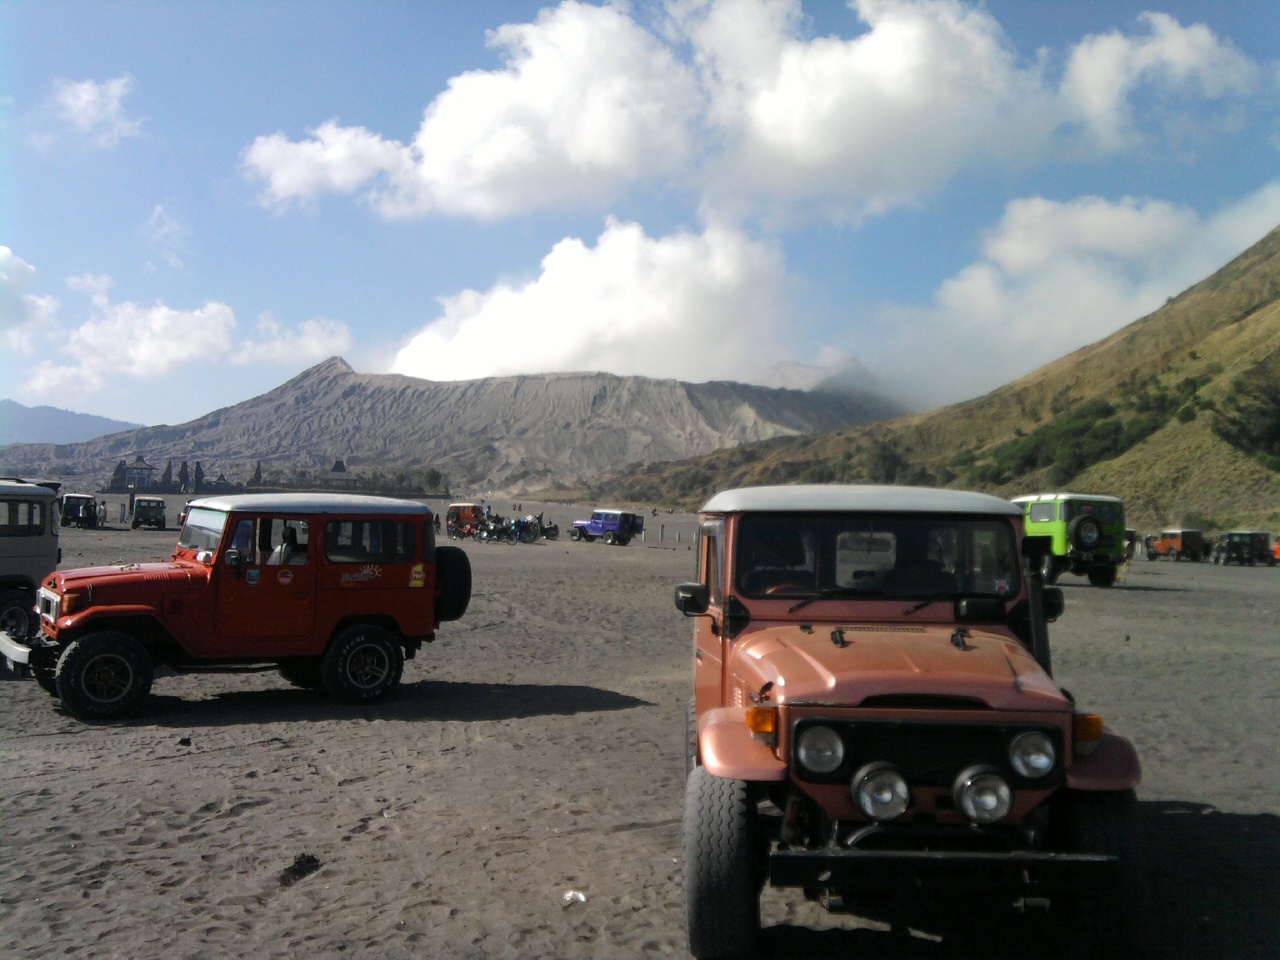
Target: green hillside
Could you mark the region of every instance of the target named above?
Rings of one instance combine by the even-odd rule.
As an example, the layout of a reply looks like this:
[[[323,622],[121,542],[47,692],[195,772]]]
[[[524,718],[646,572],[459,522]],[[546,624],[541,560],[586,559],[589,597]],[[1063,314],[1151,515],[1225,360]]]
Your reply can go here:
[[[979,398],[902,420],[744,446],[690,461],[648,465],[606,478],[592,494],[694,508],[715,490],[746,484],[805,482],[866,482],[934,485],[983,490],[1007,497],[1052,488],[1116,494],[1128,503],[1130,523],[1146,530],[1165,525],[1280,529],[1280,232],[1279,228],[1216,273],[1120,331]]]

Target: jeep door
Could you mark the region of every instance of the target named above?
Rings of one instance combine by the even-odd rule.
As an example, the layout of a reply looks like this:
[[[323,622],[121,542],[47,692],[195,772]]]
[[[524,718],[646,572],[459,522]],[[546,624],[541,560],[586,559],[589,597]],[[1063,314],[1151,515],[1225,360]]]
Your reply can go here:
[[[240,648],[249,643],[255,644],[254,655],[273,655],[277,643],[281,652],[291,652],[291,646],[310,637],[315,624],[317,562],[311,542],[309,523],[295,516],[239,516],[231,517],[222,549],[215,563],[216,596],[214,629],[219,639]],[[240,562],[231,562],[233,552]]]
[[[717,520],[701,523],[698,537],[698,581],[708,587],[709,600],[708,615],[694,618],[694,688],[697,713],[721,706],[723,702],[725,648],[727,641],[723,639],[724,602],[723,563],[724,522]]]

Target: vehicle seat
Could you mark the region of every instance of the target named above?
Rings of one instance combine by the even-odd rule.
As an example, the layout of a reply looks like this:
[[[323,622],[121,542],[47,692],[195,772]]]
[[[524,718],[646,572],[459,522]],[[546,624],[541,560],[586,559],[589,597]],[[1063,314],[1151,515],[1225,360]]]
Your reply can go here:
[[[293,528],[285,527],[282,532],[282,541],[272,552],[267,561],[267,565],[279,565],[305,563],[305,552],[297,545],[296,532]]]

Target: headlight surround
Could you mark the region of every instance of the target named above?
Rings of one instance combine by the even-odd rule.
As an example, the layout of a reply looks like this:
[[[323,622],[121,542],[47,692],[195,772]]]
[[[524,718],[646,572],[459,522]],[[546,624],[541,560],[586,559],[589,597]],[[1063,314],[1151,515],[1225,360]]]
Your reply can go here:
[[[1056,750],[1050,736],[1041,731],[1035,730],[1021,733],[1014,737],[1009,746],[1009,759],[1015,771],[1021,776],[1028,779],[1038,779],[1046,776],[1053,771],[1056,763]]]
[[[806,728],[800,735],[797,742],[796,753],[797,760],[806,770],[820,774],[829,774],[837,770],[844,761],[845,749],[843,740],[839,734],[829,726],[815,725]]]
[[[862,812],[868,817],[877,821],[890,821],[902,815],[910,804],[910,789],[902,773],[891,764],[884,762],[874,762],[866,765],[858,770],[851,783],[851,793]]]
[[[1005,818],[1011,809],[1013,796],[1011,788],[998,771],[991,767],[979,766],[968,768],[960,773],[953,785],[953,799],[957,808],[972,822],[982,824],[995,823]]]

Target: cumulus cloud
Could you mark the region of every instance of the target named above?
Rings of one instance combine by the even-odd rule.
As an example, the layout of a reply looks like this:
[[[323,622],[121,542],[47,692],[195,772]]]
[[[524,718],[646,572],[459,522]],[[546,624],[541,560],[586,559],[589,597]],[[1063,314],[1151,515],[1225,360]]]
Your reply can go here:
[[[1066,109],[1084,124],[1093,140],[1102,150],[1111,151],[1131,146],[1140,138],[1140,124],[1133,97],[1141,87],[1163,97],[1181,97],[1183,111],[1199,100],[1216,102],[1251,95],[1260,83],[1262,70],[1231,44],[1215,35],[1205,24],[1184,26],[1168,14],[1147,12],[1138,18],[1147,31],[1145,35],[1127,36],[1115,31],[1086,38],[1072,50],[1060,91]]]
[[[719,378],[742,378],[744,371],[762,368],[785,355],[774,340],[784,314],[779,294],[784,272],[778,251],[735,231],[711,226],[700,234],[684,232],[651,239],[638,224],[609,221],[593,247],[574,237],[560,241],[542,261],[539,277],[523,285],[500,284],[485,292],[470,290],[440,300],[443,313],[399,351],[393,371],[439,381],[531,372],[596,371],[702,381]]]
[[[55,325],[59,304],[54,297],[26,292],[38,279],[35,268],[17,255],[8,246],[0,246],[0,340],[8,355],[28,357],[37,353],[43,333]]]
[[[1086,38],[1066,52],[1057,77],[1053,52],[1023,58],[985,7],[952,0],[853,0],[849,36],[807,37],[800,0],[670,0],[667,19],[649,30],[623,5],[598,6],[567,0],[528,23],[504,25],[487,36],[506,63],[502,69],[459,74],[429,105],[415,139],[407,145],[331,119],[297,142],[280,133],[257,138],[243,154],[245,172],[265,183],[265,202],[282,205],[327,193],[358,193],[386,218],[446,213],[488,219],[542,209],[608,203],[624,187],[650,178],[701,191],[706,214],[720,219],[762,215],[778,223],[810,218],[853,220],[917,201],[967,170],[1030,165],[1067,150],[1079,160],[1135,145],[1147,110],[1157,109],[1167,130],[1192,128],[1224,104],[1242,103],[1259,85],[1260,67],[1202,24],[1184,26],[1166,14],[1143,14],[1133,34],[1115,32]]]
[[[505,25],[489,33],[488,42],[506,61],[502,70],[469,72],[456,77],[428,107],[414,141],[406,146],[359,127],[343,127],[334,119],[312,130],[310,139],[295,143],[280,133],[255,139],[242,158],[246,172],[265,181],[270,204],[306,201],[325,191],[348,193],[360,191],[385,218],[407,217],[439,212],[486,218],[610,198],[623,186],[652,175],[678,172],[689,155],[689,126],[696,113],[698,91],[688,68],[620,8],[567,1],[541,12],[534,23]]]
[[[313,362],[348,351],[352,343],[349,328],[342,322],[321,318],[303,321],[296,330],[289,330],[270,314],[263,314],[258,318],[257,337],[241,344],[231,359],[235,364],[261,363],[292,364]]]
[[[1154,200],[1127,198],[1117,201],[1087,196],[1063,203],[1033,197],[1012,202],[983,245],[983,256],[940,285],[930,309],[887,308],[881,316],[881,337],[854,348],[878,370],[899,381],[915,401],[938,404],[974,396],[1106,336],[1155,309],[1169,298],[1209,275],[1280,222],[1280,180],[1206,219],[1187,207]]]
[[[90,80],[76,82],[64,79],[55,80],[52,103],[56,116],[75,132],[89,137],[95,145],[105,148],[115,147],[120,140],[141,134],[142,121],[128,117],[125,108],[125,100],[132,91],[135,81],[131,75],[125,74],[101,83]]]

